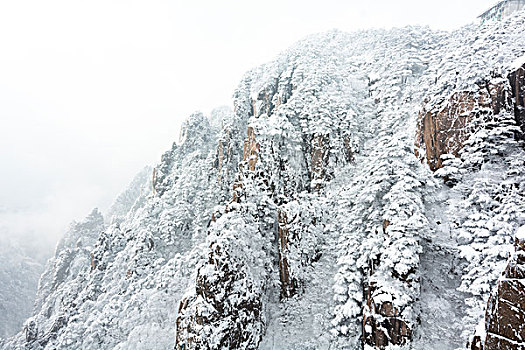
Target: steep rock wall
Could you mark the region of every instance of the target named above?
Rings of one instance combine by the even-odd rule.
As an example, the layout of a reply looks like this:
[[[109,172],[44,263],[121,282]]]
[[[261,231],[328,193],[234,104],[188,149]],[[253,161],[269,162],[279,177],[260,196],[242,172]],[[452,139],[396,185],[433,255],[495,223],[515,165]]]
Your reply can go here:
[[[476,121],[480,118],[499,114],[502,110],[513,111],[518,126],[525,132],[525,68],[521,67],[509,73],[505,79],[499,78],[494,78],[490,81],[477,83],[475,91],[456,91],[447,99],[436,105],[426,105],[419,113],[415,145],[415,152],[418,157],[425,158],[431,170],[435,171],[443,166],[441,155],[450,154],[457,156],[463,147],[464,143],[476,129]],[[424,150],[425,154],[420,154],[420,150]]]
[[[488,301],[485,320],[486,338],[484,341],[479,337],[474,341],[471,348],[475,350],[521,350],[525,349],[525,228],[521,228],[524,234],[515,236],[515,251],[509,259],[507,267],[503,273]]]
[[[402,311],[395,307],[391,295],[385,294],[379,296],[376,292],[376,284],[372,282],[369,285],[366,292],[366,309],[363,318],[363,339],[365,344],[381,349],[385,349],[390,345],[395,345],[402,346],[408,344],[412,338],[412,331],[410,327],[403,318]]]
[[[521,127],[522,132],[525,136],[525,65],[510,73],[509,78],[512,94],[514,105],[514,112],[518,123]]]
[[[485,128],[496,129],[503,126],[494,121],[505,115],[515,119],[509,123],[518,127],[511,129],[511,138],[518,139],[523,138],[524,125],[523,110],[523,90],[525,85],[524,66],[514,69],[503,78],[496,76],[487,81],[477,82],[474,91],[456,91],[446,99],[434,106],[427,104],[419,114],[419,122],[416,134],[416,155],[425,159],[431,170],[436,171],[444,166],[444,159],[449,161],[455,174],[458,170],[455,166],[463,161],[463,157],[469,157],[461,153],[467,141],[472,142],[469,138]],[[496,290],[491,296],[486,310],[486,326],[476,328],[476,332],[469,342],[469,348],[474,350],[489,349],[523,349],[521,324],[524,319],[519,300],[523,291],[509,280],[516,278],[510,271],[520,271],[509,264],[504,276],[498,283]],[[491,154],[501,157],[507,156],[501,151],[478,148],[476,152],[482,157],[477,160],[478,164],[474,167],[460,170],[467,173],[474,172],[482,169],[482,164],[488,160],[486,155]],[[496,241],[490,234],[478,240],[478,242]],[[448,183],[449,175],[443,177],[448,184],[455,183],[463,176],[457,173],[458,179]],[[458,158],[454,161],[450,162],[450,157],[441,158],[446,154],[451,154]],[[483,294],[476,294],[481,300]],[[426,154],[419,154],[422,149]],[[518,241],[515,248],[519,250]],[[506,200],[498,199],[501,203]],[[474,160],[471,164],[477,164]],[[442,173],[446,174],[450,169]],[[520,186],[515,184],[516,189]]]

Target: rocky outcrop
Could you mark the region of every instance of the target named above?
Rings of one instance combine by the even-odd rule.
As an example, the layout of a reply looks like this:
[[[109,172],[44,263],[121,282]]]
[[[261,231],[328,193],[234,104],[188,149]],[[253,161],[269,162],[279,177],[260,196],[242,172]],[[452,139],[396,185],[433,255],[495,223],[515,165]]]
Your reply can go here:
[[[396,307],[392,296],[377,289],[376,282],[370,282],[366,290],[366,303],[363,314],[363,322],[362,326],[363,342],[368,345],[380,349],[385,349],[390,345],[395,345],[400,346],[408,344],[412,338],[412,331],[401,315],[402,311]]]
[[[288,225],[286,212],[280,209],[278,212],[278,235],[279,239],[278,243],[279,263],[279,273],[281,285],[281,297],[290,297],[295,294],[297,287],[297,281],[291,276],[289,263],[287,258],[290,236],[290,230]]]
[[[509,260],[509,262],[488,302],[485,321],[486,335],[484,350],[525,350],[525,228],[522,228],[523,234],[518,234],[515,239],[515,251]]]
[[[253,115],[257,117],[265,114],[269,117],[274,109],[280,103],[280,99],[274,100],[274,96],[275,96],[277,92],[277,88],[279,84],[279,79],[275,78],[272,82],[262,89],[260,91],[256,100],[252,100],[252,107]]]
[[[472,134],[480,129],[480,124],[490,125],[494,120],[494,116],[513,115],[515,123],[519,128],[514,131],[514,137],[523,139],[525,134],[525,65],[513,69],[506,77],[494,76],[488,81],[480,81],[474,91],[456,91],[447,99],[433,105],[429,104],[420,112],[418,129],[416,135],[416,155],[425,159],[431,170],[435,171],[443,166],[441,155],[448,154],[458,156],[464,144]],[[517,239],[515,257],[511,258],[508,266],[488,302],[485,318],[485,325],[478,326],[476,333],[469,341],[468,348],[472,350],[517,349],[525,350],[525,307],[524,270],[519,257],[524,255]]]
[[[425,107],[419,114],[419,122],[416,134],[415,151],[417,157],[425,158],[431,170],[435,171],[443,166],[441,158],[442,154],[452,154],[457,156],[465,142],[476,128],[474,121],[480,116],[497,115],[504,110],[509,112],[513,112],[518,126],[520,126],[522,133],[521,138],[525,132],[525,67],[520,67],[509,74],[506,79],[496,77],[489,82],[479,82],[475,91],[456,91],[447,99],[437,104]],[[424,148],[424,154],[419,153]]]
[[[514,113],[517,121],[521,128],[522,134],[522,138],[525,133],[525,65],[510,73],[508,78],[510,83],[513,101],[514,103]]]
[[[222,249],[220,245],[214,244],[210,247],[209,262],[198,270],[194,293],[183,298],[180,303],[176,323],[176,339],[175,350],[204,349],[214,350],[225,349],[238,349],[255,350],[260,340],[259,334],[263,331],[254,332],[256,328],[262,326],[262,305],[261,296],[251,283],[243,266],[243,262],[233,258],[231,253]],[[238,295],[240,283],[246,285],[253,293],[248,296],[242,297]]]
[[[464,213],[452,220],[445,213],[454,206],[445,204],[450,188],[437,189],[433,178],[413,156],[413,113],[430,89],[437,102],[426,103],[416,144],[433,169],[441,167],[441,154],[458,153],[481,117],[510,112],[516,103],[517,115],[523,110],[522,73],[515,74],[516,89],[502,77],[477,84],[473,89],[441,90],[433,78],[452,85],[456,68],[464,72],[464,81],[475,82],[483,73],[469,62],[492,67],[520,48],[516,40],[501,40],[490,32],[494,45],[471,32],[469,41],[454,35],[446,48],[447,35],[414,28],[347,35],[336,32],[310,38],[268,65],[248,73],[235,93],[235,115],[209,120],[195,113],[185,125],[181,144],[175,144],[148,178],[157,193],[148,196],[136,211],[104,230],[79,261],[82,278],[59,280],[60,291],[48,306],[65,305],[50,311],[40,311],[34,322],[27,323],[24,344],[46,344],[47,349],[77,348],[82,349],[116,348],[242,350],[269,349],[455,349],[467,343],[472,327],[483,315],[472,315],[473,322],[463,322],[465,292],[456,293],[463,267],[449,271],[449,258],[461,254],[451,248],[447,253],[432,254],[443,247],[454,247],[456,235],[452,223],[463,223]],[[491,331],[496,339],[506,332],[499,318]],[[491,57],[472,56],[471,47],[479,48]],[[425,282],[442,274],[450,274],[433,284]],[[491,284],[498,279],[501,268],[491,275]],[[494,202],[507,200],[496,193]],[[503,178],[498,168],[492,178]],[[508,49],[502,47],[507,41],[515,44]],[[64,256],[63,267],[72,266]],[[429,342],[430,335],[443,342]],[[470,182],[457,182],[456,189]]]
[[[259,144],[255,141],[255,133],[253,127],[248,127],[247,138],[244,142],[243,153],[243,161],[248,163],[248,169],[253,172],[258,159],[259,148]]]
[[[217,150],[217,155],[216,166],[218,170],[218,181],[221,182],[223,175],[223,171],[224,165],[231,157],[231,134],[228,129],[224,129],[223,131],[225,138],[219,140]]]
[[[431,170],[435,171],[443,166],[441,158],[442,154],[450,154],[457,155],[474,130],[473,120],[489,112],[496,114],[506,105],[505,87],[504,83],[481,85],[477,91],[462,91],[453,93],[448,99],[437,106],[428,110],[424,108],[419,115],[419,123],[416,136],[416,156],[420,157],[425,156]],[[419,149],[425,149],[425,155],[419,155]]]
[[[247,170],[253,176],[258,159],[259,145],[255,139],[254,127],[247,127],[247,136],[243,144],[242,160],[239,164],[240,171],[232,185],[232,201],[224,208],[224,216],[217,212],[212,213],[208,233],[209,237],[215,235],[215,240],[211,239],[207,262],[199,268],[196,275],[194,289],[185,295],[179,305],[176,323],[176,350],[203,349],[238,349],[255,350],[260,340],[263,324],[263,307],[261,289],[246,267],[246,257],[237,255],[242,249],[235,244],[239,243],[238,237],[231,237],[232,231],[234,235],[248,226],[244,222],[231,231],[229,225],[236,225],[234,218],[240,215],[239,211],[246,191],[243,176]],[[219,172],[219,183],[223,166],[231,152],[229,131],[223,130],[227,139],[219,141],[216,162]],[[239,295],[244,287],[251,291],[248,295]],[[222,228],[215,228],[219,221]]]

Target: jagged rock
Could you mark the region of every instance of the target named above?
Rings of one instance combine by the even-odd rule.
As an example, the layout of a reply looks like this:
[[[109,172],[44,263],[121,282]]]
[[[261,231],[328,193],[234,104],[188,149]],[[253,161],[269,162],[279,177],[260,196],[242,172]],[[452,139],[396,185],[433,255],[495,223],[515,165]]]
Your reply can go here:
[[[521,67],[510,73],[509,78],[512,94],[514,105],[514,112],[518,125],[520,125],[523,134],[525,135],[525,65]]]
[[[483,350],[483,341],[480,335],[475,335],[470,345],[469,349],[472,350]]]
[[[264,318],[261,293],[264,280],[255,278],[254,273],[247,265],[251,257],[244,255],[243,248],[237,236],[241,230],[245,230],[252,235],[255,244],[257,244],[257,237],[256,227],[243,219],[235,209],[218,219],[210,229],[210,236],[214,237],[209,247],[207,262],[199,268],[196,275],[194,288],[180,301],[176,325],[176,339],[175,350],[199,349],[216,350],[225,349],[256,350],[263,332]]]
[[[470,125],[474,118],[478,116],[481,111],[485,110],[491,106],[491,102],[488,92],[481,89],[475,93],[466,91],[453,93],[450,98],[439,106],[429,111],[423,109],[419,115],[419,123],[416,138],[416,156],[420,157],[418,149],[424,145],[426,160],[432,170],[436,170],[442,167],[441,155],[446,154],[452,154],[457,155],[472,132],[474,128]]]
[[[255,140],[255,133],[253,127],[248,127],[247,138],[244,142],[243,153],[243,161],[248,163],[248,170],[254,171],[257,163],[259,150],[259,144]]]
[[[375,347],[373,348],[385,349],[390,345],[405,345],[411,340],[411,331],[407,326],[405,322],[394,317],[390,318],[377,318],[373,316],[366,317],[365,315],[363,323],[363,337],[366,344]]]
[[[435,171],[443,166],[441,156],[445,154],[452,154],[457,156],[464,143],[476,129],[472,122],[478,117],[484,115],[496,115],[505,110],[509,111],[513,110],[517,125],[521,127],[522,133],[525,134],[525,68],[521,67],[509,73],[506,79],[496,78],[489,82],[478,82],[476,91],[464,91],[454,92],[449,98],[438,105],[423,108],[418,117],[419,121],[416,134],[415,151],[416,156],[423,157],[418,151],[424,147],[426,160],[431,170]]]
[[[387,297],[383,294],[378,294],[376,283],[369,282],[366,292],[366,305],[363,317],[363,327],[362,331],[364,344],[380,349],[385,349],[390,345],[398,345],[400,346],[408,344],[412,338],[412,331],[408,324],[401,316],[401,310],[394,306],[393,302],[387,300],[392,298]]]
[[[278,103],[274,104],[273,98],[276,93],[277,88],[279,81],[276,77],[270,84],[261,89],[256,99],[252,101],[252,108],[254,116],[258,117],[265,114],[269,117],[272,113],[273,109],[280,104],[279,98],[276,102]]]
[[[287,215],[281,208],[278,212],[278,221],[279,225],[278,227],[279,245],[278,249],[279,255],[279,273],[281,284],[281,297],[290,297],[295,294],[297,286],[297,282],[294,278],[290,276],[290,268],[287,257],[290,237],[289,238],[290,233],[287,220]]]
[[[515,253],[509,258],[509,262],[488,302],[487,307],[485,324],[486,330],[486,337],[484,350],[521,350],[525,349],[525,234],[515,237]],[[525,228],[520,229],[525,232]]]
[[[472,330],[460,324],[467,305],[455,302],[438,317],[419,308],[426,300],[441,305],[465,296],[456,292],[457,284],[438,281],[436,292],[422,289],[419,281],[449,270],[448,253],[435,262],[433,254],[423,266],[419,257],[429,253],[420,246],[425,239],[438,241],[431,248],[454,245],[456,231],[443,213],[450,207],[440,197],[434,198],[434,190],[445,192],[412,155],[414,112],[437,77],[453,85],[449,71],[458,65],[471,74],[457,91],[439,90],[436,98],[445,97],[422,113],[418,145],[429,143],[432,166],[439,167],[440,154],[458,151],[470,131],[469,123],[482,113],[493,114],[507,107],[508,86],[505,82],[480,83],[477,90],[466,89],[484,73],[482,69],[471,70],[464,62],[499,65],[520,48],[516,40],[498,41],[479,36],[471,28],[461,31],[469,38],[454,34],[450,37],[421,27],[347,34],[336,32],[313,36],[280,56],[275,62],[247,74],[234,96],[235,115],[223,123],[209,121],[200,114],[193,115],[183,129],[182,144],[174,145],[157,167],[154,182],[156,192],[116,225],[100,228],[89,249],[78,256],[79,278],[58,279],[58,285],[49,284],[52,299],[37,310],[34,326],[27,322],[26,338],[21,334],[10,344],[36,349],[47,340],[46,350],[116,348],[245,350],[260,349],[356,349],[363,345],[368,349],[408,348],[421,349],[451,349],[467,343],[461,332]],[[443,330],[446,346],[433,348],[417,336]],[[459,49],[472,44],[489,49],[474,51],[454,56]],[[434,320],[457,315],[457,321],[432,327]],[[492,203],[510,200],[505,192],[497,190]],[[452,270],[450,279],[458,282],[462,277]],[[515,181],[508,191],[523,191]],[[429,224],[439,219],[443,228]],[[376,76],[368,86],[365,77]],[[63,266],[70,266],[64,253]]]

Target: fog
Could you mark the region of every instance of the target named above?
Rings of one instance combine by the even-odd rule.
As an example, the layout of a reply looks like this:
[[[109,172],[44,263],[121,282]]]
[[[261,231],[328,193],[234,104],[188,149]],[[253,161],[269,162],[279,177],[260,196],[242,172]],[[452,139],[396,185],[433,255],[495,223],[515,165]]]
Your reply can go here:
[[[0,232],[16,241],[38,243],[44,255],[49,253],[72,219],[80,219],[94,207],[105,210],[114,198],[144,165],[154,164],[178,137],[181,122],[193,111],[201,110],[207,113],[215,106],[230,105],[232,92],[245,71],[269,60],[296,41],[309,34],[336,28],[347,31],[365,28],[423,24],[449,31],[468,23],[495,2],[491,0],[443,1],[304,1],[246,1],[198,1],[136,1],[19,0],[0,2]]]

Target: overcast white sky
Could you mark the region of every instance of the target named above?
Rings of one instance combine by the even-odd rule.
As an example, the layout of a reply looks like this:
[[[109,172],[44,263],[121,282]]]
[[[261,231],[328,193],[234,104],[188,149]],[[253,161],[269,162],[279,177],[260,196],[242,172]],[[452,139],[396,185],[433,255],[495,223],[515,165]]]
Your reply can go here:
[[[309,34],[336,28],[347,31],[372,27],[387,27],[419,24],[449,30],[471,22],[496,0],[443,0],[437,1],[395,0],[357,1],[351,0],[295,1],[273,0],[190,0],[186,1],[168,0],[119,1],[113,0],[1,0],[0,5],[0,224],[18,236],[29,230],[55,240],[73,218],[83,218],[95,205],[103,210],[145,164],[154,164],[178,137],[182,120],[195,110],[209,111],[214,107],[231,103],[231,94],[245,70],[269,60],[296,41]]]

